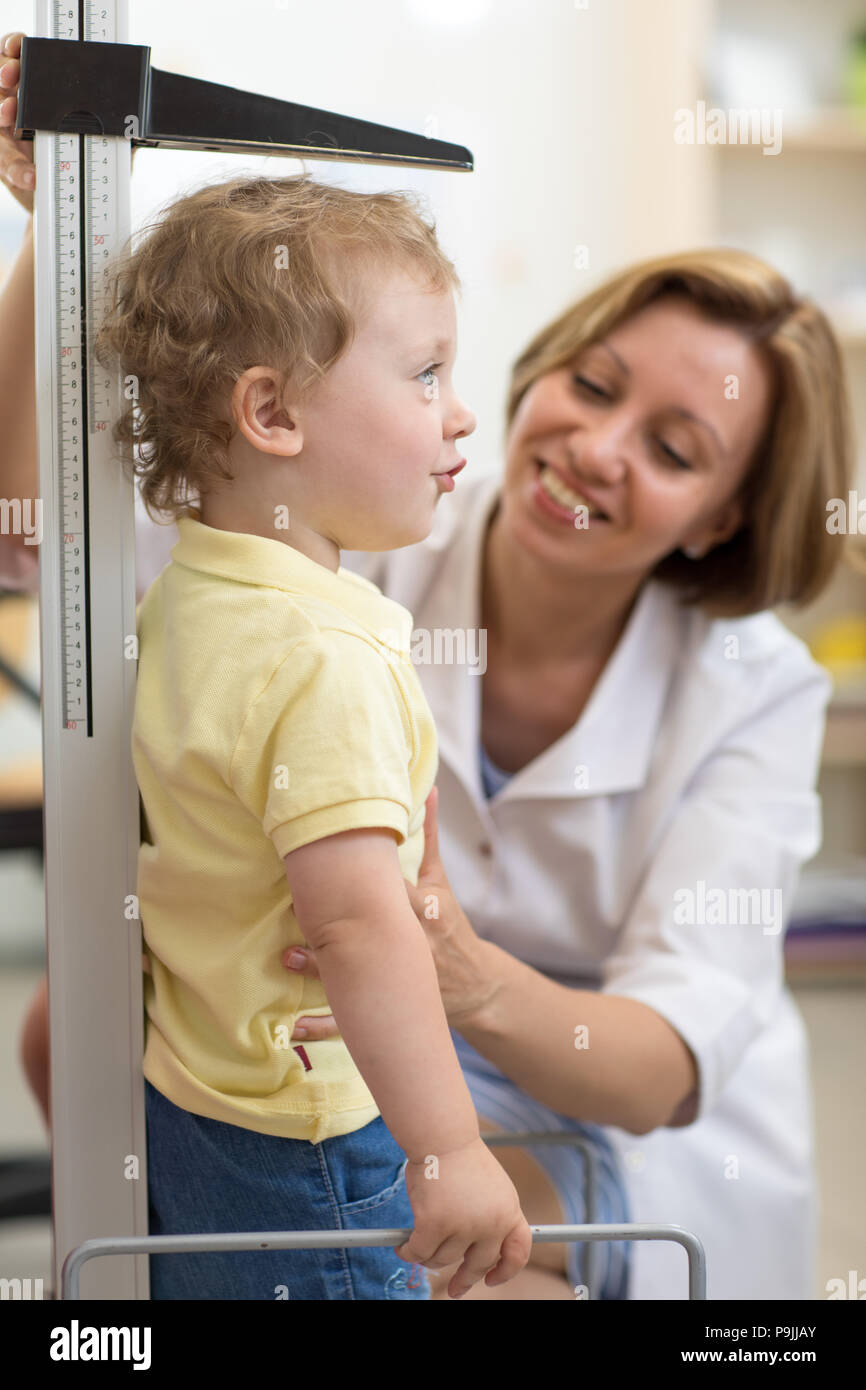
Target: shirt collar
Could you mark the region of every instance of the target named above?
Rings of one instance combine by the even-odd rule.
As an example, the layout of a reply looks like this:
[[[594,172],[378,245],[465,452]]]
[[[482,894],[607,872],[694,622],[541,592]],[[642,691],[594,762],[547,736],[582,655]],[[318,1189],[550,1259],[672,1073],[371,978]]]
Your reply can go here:
[[[655,742],[664,704],[682,642],[684,616],[675,590],[649,579],[639,592],[623,632],[576,724],[510,779],[490,803],[535,796],[564,796],[575,798],[631,790],[644,784]],[[481,563],[486,527],[501,490],[501,477],[484,478],[468,503],[462,528],[448,549],[433,586],[415,606],[415,627],[433,632],[438,628],[477,631],[481,609]],[[468,664],[455,673],[443,664],[420,664],[417,669],[436,720],[441,755],[482,807],[489,804],[482,787],[479,754],[483,660],[474,672]]]
[[[333,572],[285,542],[255,534],[222,530],[202,523],[200,509],[189,507],[177,517],[178,541],[171,551],[171,559],[176,563],[235,582],[278,588],[290,593],[317,597],[342,610],[381,641],[401,652],[408,653],[411,633],[411,616],[402,605],[384,596],[379,588],[369,580],[343,567]]]

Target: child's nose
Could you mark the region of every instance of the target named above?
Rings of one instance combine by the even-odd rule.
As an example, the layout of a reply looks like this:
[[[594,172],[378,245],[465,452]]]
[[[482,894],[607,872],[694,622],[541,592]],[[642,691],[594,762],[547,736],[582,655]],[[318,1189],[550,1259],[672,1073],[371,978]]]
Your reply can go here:
[[[458,399],[454,418],[456,426],[454,433],[454,437],[468,436],[475,431],[477,423],[475,415],[463,402]]]

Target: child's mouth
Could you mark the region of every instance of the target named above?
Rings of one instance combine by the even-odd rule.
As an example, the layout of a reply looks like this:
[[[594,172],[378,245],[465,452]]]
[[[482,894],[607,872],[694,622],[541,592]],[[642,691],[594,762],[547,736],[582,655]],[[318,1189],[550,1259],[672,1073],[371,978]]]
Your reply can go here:
[[[463,459],[449,471],[435,474],[432,475],[440,482],[442,490],[449,492],[453,491],[456,485],[455,480],[456,476],[465,466],[467,460]]]
[[[455,477],[466,465],[466,459],[462,459],[459,463],[454,466],[451,470],[443,473],[434,474],[434,476],[441,477]]]

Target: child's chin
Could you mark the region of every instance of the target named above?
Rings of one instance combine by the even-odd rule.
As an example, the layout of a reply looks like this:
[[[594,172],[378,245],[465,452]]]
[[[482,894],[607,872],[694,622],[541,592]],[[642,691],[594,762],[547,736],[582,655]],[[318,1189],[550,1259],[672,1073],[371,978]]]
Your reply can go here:
[[[401,528],[392,528],[377,547],[380,551],[391,550],[405,547],[419,542],[427,538],[433,525],[434,511],[432,507],[428,515],[415,518],[412,525],[407,524]]]

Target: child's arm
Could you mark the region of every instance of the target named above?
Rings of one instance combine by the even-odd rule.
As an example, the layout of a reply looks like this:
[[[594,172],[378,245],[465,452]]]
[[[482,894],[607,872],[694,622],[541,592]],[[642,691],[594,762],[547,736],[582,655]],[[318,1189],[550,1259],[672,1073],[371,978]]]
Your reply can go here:
[[[315,955],[320,978],[343,1039],[375,1099],[387,1127],[410,1160],[422,1163],[428,1154],[442,1155],[480,1139],[477,1116],[453,1047],[430,948],[407,896],[393,831],[383,828],[350,830],[315,841],[285,855],[284,861],[298,923]]]

